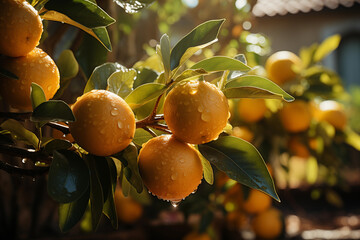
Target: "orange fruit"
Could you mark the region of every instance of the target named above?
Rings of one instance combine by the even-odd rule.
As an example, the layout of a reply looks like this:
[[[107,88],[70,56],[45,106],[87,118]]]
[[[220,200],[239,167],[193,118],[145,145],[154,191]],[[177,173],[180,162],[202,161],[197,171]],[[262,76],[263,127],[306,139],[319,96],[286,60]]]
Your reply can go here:
[[[19,79],[15,80],[6,77],[0,76],[0,92],[4,101],[12,107],[21,110],[31,110],[32,106],[30,96],[30,88],[32,82],[36,83],[41,86],[45,94],[47,100],[53,97],[60,86],[60,78],[59,71],[55,63],[49,55],[39,48],[36,48],[24,57],[10,58],[10,57],[2,59],[0,63],[1,67],[15,74]]]
[[[117,95],[109,91],[103,90],[92,90],[79,97],[76,102],[72,105],[72,110],[76,119],[76,121],[69,124],[71,134],[80,147],[81,147],[90,153],[100,156],[108,156],[119,152],[126,148],[131,142],[135,133],[135,118],[131,109],[123,99]]]
[[[294,70],[294,66],[299,67],[301,66],[301,59],[295,54],[289,51],[278,51],[270,56],[267,60],[265,64],[265,70],[266,68],[268,78],[274,82],[279,85],[283,85],[283,84],[292,80],[297,76],[297,74]]]
[[[117,188],[114,195],[115,204],[117,216],[120,221],[127,224],[133,224],[141,218],[143,214],[143,209],[142,205],[134,200],[130,197],[125,197],[122,192],[121,188]]]
[[[283,107],[279,112],[280,119],[283,125],[284,129],[288,131],[288,132],[295,133],[304,131],[308,129],[310,125],[312,116],[309,105],[305,101],[301,100],[296,100],[294,101],[289,103],[285,103]]]
[[[254,139],[254,135],[252,131],[250,131],[250,129],[244,126],[237,126],[232,129],[232,135],[236,137],[240,138],[246,141],[250,142]]]
[[[1,36],[0,41],[0,54],[12,57],[17,57],[24,56],[31,51],[38,45],[43,29],[42,21],[37,11],[25,0],[0,0],[0,32]]]
[[[264,193],[260,191],[255,189],[251,189],[248,198],[244,201],[243,205],[243,209],[247,212],[251,214],[256,214],[264,211],[270,207],[272,203],[272,201],[271,197]]]
[[[192,81],[184,81],[175,86],[169,93],[166,98],[164,104],[164,118],[169,128],[177,138],[185,142],[195,144],[202,144],[216,139],[226,125],[229,117],[229,107],[227,99],[221,91],[214,85],[205,81],[190,80]]]
[[[317,120],[320,121],[325,121],[332,125],[337,129],[339,130],[343,130],[346,126],[347,122],[347,117],[344,109],[342,105],[339,103],[333,100],[328,100],[321,102],[319,105],[319,110],[317,116]]]
[[[297,137],[291,137],[288,142],[288,147],[289,149],[293,156],[294,155],[303,158],[308,158],[310,157],[310,153],[309,150],[305,144],[301,142],[301,140]]]
[[[172,135],[163,135],[151,139],[146,143],[143,146],[139,153],[138,160],[139,168],[144,184],[152,194],[156,195],[160,199],[172,201],[176,202],[181,200],[197,189],[202,179],[202,170],[203,172],[201,161],[197,152],[191,145],[180,141]]]
[[[248,123],[252,123],[256,122],[260,120],[264,117],[267,110],[266,104],[264,99],[256,99],[244,98],[239,100],[237,110],[238,108],[238,114],[240,118],[240,119]]]
[[[226,221],[227,225],[226,225],[229,229],[234,230],[239,230],[245,227],[247,223],[248,219],[248,216],[244,212],[237,210],[235,211],[229,212],[226,216]]]
[[[281,234],[283,229],[283,225],[282,216],[281,212],[275,208],[271,207],[265,211],[260,213],[254,217],[251,223],[252,228],[256,236],[260,238],[267,239],[277,239]]]
[[[189,233],[182,239],[185,240],[211,240],[211,237],[206,233],[201,233],[194,231]]]
[[[65,134],[61,131],[54,128],[52,130],[52,134],[53,138],[67,140],[71,142],[74,142],[74,139],[71,134],[69,134],[63,135]],[[62,122],[57,122],[62,125],[67,126],[66,124]]]

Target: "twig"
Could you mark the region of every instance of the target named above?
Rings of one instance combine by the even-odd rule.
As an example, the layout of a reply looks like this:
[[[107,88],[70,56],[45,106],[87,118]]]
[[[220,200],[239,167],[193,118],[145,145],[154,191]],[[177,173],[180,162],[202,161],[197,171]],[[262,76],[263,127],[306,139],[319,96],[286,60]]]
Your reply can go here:
[[[16,174],[24,176],[28,176],[35,177],[47,173],[49,169],[49,167],[43,167],[32,169],[25,169],[15,166],[9,164],[4,162],[0,161],[0,168],[10,174]]]
[[[29,149],[15,146],[11,145],[4,144],[0,144],[0,153],[2,153],[8,155],[13,156],[30,159],[31,160],[34,162],[41,160],[42,161],[47,163],[51,162],[51,157],[33,149]]]
[[[52,122],[48,122],[50,123],[45,124],[55,129],[60,131],[64,134],[69,134],[69,132],[70,134],[69,127],[58,123]]]

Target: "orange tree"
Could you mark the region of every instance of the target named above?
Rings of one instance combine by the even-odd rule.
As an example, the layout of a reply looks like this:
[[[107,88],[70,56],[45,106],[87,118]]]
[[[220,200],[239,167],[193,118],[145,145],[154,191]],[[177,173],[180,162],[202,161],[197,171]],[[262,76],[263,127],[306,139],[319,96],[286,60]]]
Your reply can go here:
[[[47,99],[42,86],[32,83],[28,89],[33,110],[29,112],[14,111],[10,108],[1,114],[1,135],[3,140],[0,146],[1,153],[30,159],[34,164],[34,169],[24,169],[2,161],[1,168],[7,172],[33,176],[48,173],[47,189],[50,196],[59,203],[59,224],[61,231],[68,231],[81,220],[89,205],[91,227],[96,231],[102,214],[109,218],[113,227],[118,227],[114,197],[117,181],[121,182],[124,195],[134,192],[140,194],[147,188],[160,198],[175,204],[191,193],[203,177],[207,183],[213,184],[213,166],[234,180],[251,188],[257,189],[279,201],[272,178],[261,155],[251,143],[228,134],[231,127],[226,121],[230,117],[227,100],[241,98],[271,98],[293,101],[293,97],[267,78],[247,73],[251,70],[242,54],[232,58],[224,56],[214,56],[187,65],[187,60],[195,53],[215,42],[224,19],[206,21],[194,28],[171,48],[170,39],[166,33],[161,37],[154,56],[129,68],[114,62],[108,62],[96,67],[88,79],[82,94],[71,107],[60,99]],[[65,22],[80,28],[98,40],[107,50],[112,49],[105,27],[115,21],[92,1],[72,0],[31,1],[43,19]],[[64,51],[57,62],[61,77],[60,88],[54,98],[60,95],[68,87],[68,83],[78,72],[78,64],[71,51]],[[64,138],[58,139],[46,136],[45,129],[50,126],[67,134],[71,133],[76,141],[70,142]],[[1,65],[1,80],[6,88],[6,81],[17,81],[18,75]],[[29,131],[22,122],[30,119],[33,128]],[[174,92],[175,101],[167,100]],[[58,123],[67,122],[70,127]],[[18,143],[26,147],[18,147]]]

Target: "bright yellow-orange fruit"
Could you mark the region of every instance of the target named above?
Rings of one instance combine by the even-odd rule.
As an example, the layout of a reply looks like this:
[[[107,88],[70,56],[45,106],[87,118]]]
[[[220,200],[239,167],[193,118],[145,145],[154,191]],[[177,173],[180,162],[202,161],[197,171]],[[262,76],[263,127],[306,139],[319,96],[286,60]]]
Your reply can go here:
[[[195,232],[191,232],[184,237],[183,240],[211,240],[211,237],[206,233],[201,233],[194,231]]]
[[[265,70],[266,68],[268,78],[274,82],[279,85],[283,85],[283,84],[292,80],[296,77],[297,73],[293,70],[295,66],[300,67],[302,63],[301,64],[301,59],[295,54],[289,51],[278,51],[270,56],[267,60],[265,64]]]
[[[246,121],[244,122],[252,123],[256,122],[260,120],[264,117],[267,110],[266,104],[264,99],[254,99],[244,98],[239,100],[237,110],[238,108],[238,114],[241,120]]]
[[[38,45],[43,29],[42,21],[37,11],[25,0],[0,0],[0,36],[1,34],[0,43],[0,54],[12,57],[17,57],[24,56],[31,51]]]
[[[295,133],[304,131],[308,129],[310,125],[312,116],[310,108],[307,102],[306,102],[302,100],[295,100],[294,102],[286,103],[285,103],[283,107],[279,112],[280,119],[282,123],[285,130],[289,132]]]
[[[205,81],[190,80],[180,83],[173,88],[166,97],[164,104],[164,118],[169,128],[177,138],[185,142],[195,144],[202,144],[216,139],[226,125],[229,117],[229,107],[227,99],[221,91],[214,85]]]
[[[254,139],[254,135],[252,131],[250,131],[250,129],[244,126],[237,126],[232,129],[232,135],[236,137],[240,138],[246,141],[250,142]]]
[[[201,181],[203,169],[198,153],[191,145],[180,141],[172,135],[163,135],[151,139],[143,145],[138,157],[139,170],[145,185],[151,193],[164,200],[177,201],[181,200],[196,190]]]
[[[333,100],[328,100],[321,102],[319,106],[319,110],[317,116],[317,120],[320,121],[325,121],[332,125],[337,129],[340,130],[344,130],[347,124],[347,117],[344,109],[342,105],[339,103]]]
[[[117,188],[114,197],[117,216],[120,221],[127,224],[133,224],[141,218],[143,214],[143,209],[142,205],[131,198],[129,197],[125,197],[122,192],[121,188]]]
[[[264,211],[270,207],[272,203],[272,198],[266,194],[260,191],[255,189],[251,189],[248,198],[244,201],[243,208],[246,212],[247,212],[251,214],[256,214]]]
[[[261,213],[260,213],[253,218],[251,225],[254,232],[257,237],[264,239],[277,239],[281,234],[283,230],[283,223],[282,216],[281,212],[277,209],[272,207]]]
[[[32,82],[36,83],[41,86],[45,94],[47,100],[53,97],[60,86],[60,76],[59,71],[55,63],[49,55],[39,48],[36,48],[24,57],[10,58],[10,57],[2,59],[0,64],[2,68],[14,73],[19,79],[15,80],[6,77],[0,76],[0,93],[6,103],[12,107],[21,110],[31,110],[32,106],[30,96],[30,88]]]
[[[80,147],[81,147],[90,153],[100,156],[108,156],[119,152],[126,148],[131,142],[134,136],[136,127],[134,114],[126,102],[119,96],[109,91],[103,90],[92,90],[79,97],[76,102],[72,105],[72,110],[76,119],[76,121],[69,124],[71,134]]]

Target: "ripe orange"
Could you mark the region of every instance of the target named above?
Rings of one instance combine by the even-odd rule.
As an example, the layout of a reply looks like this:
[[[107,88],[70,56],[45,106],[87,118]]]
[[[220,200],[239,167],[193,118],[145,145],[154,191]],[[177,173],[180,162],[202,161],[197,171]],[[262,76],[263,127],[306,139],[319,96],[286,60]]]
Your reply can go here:
[[[17,57],[24,56],[31,51],[38,45],[43,29],[42,21],[37,11],[25,0],[0,0],[1,9],[0,10],[0,54],[12,57]]]
[[[241,120],[246,121],[244,122],[252,123],[256,122],[260,120],[264,117],[267,110],[266,104],[264,99],[254,99],[244,98],[239,100],[238,105],[238,114]]]
[[[267,60],[265,64],[265,70],[266,68],[268,78],[274,82],[279,85],[283,85],[283,84],[292,80],[296,77],[297,73],[294,71],[294,67],[300,67],[301,65],[301,59],[295,54],[289,51],[280,51],[271,55]]]
[[[288,132],[295,133],[304,131],[308,129],[310,125],[312,116],[310,108],[307,102],[306,102],[302,100],[295,100],[294,102],[286,103],[285,103],[283,107],[279,112],[280,119],[283,125],[284,129],[288,131]]]
[[[226,218],[227,227],[232,230],[240,230],[246,226],[248,219],[247,213],[237,210],[235,211],[234,211],[227,213]]]
[[[246,141],[250,142],[254,139],[254,135],[253,132],[250,131],[250,129],[244,126],[237,126],[232,129],[232,135],[236,137],[240,138]]]
[[[185,142],[195,144],[202,144],[216,139],[226,125],[229,117],[229,107],[227,99],[221,91],[214,85],[205,81],[190,80],[182,82],[177,85],[170,91],[165,100],[164,105],[164,118],[169,128],[177,138]]]
[[[211,237],[206,233],[201,233],[194,231],[192,232],[191,232],[184,237],[183,240],[211,240]]]
[[[347,122],[347,117],[343,107],[341,104],[333,100],[327,100],[320,103],[318,112],[317,116],[317,120],[320,121],[325,121],[332,125],[337,129],[339,130],[343,130],[346,126]]]
[[[36,83],[41,86],[45,94],[47,100],[53,97],[60,86],[60,78],[59,71],[55,63],[49,55],[39,48],[36,48],[24,57],[10,58],[11,57],[5,58],[1,61],[1,67],[15,74],[19,79],[16,80],[0,76],[0,90],[4,101],[12,107],[21,110],[31,110],[32,106],[30,96],[30,87],[32,82]]]
[[[277,239],[281,234],[284,226],[283,225],[282,216],[280,211],[275,208],[272,207],[261,213],[260,213],[254,217],[251,223],[253,231],[257,237],[265,239]]]
[[[92,90],[78,98],[76,102],[72,106],[72,110],[76,119],[76,121],[69,124],[71,134],[80,147],[81,147],[90,153],[100,156],[108,156],[121,151],[127,147],[131,142],[134,136],[136,126],[135,125],[135,118],[131,109],[123,99],[114,93],[104,90]]]
[[[143,214],[143,209],[142,205],[131,198],[129,197],[125,197],[122,192],[121,188],[117,188],[114,197],[117,216],[120,221],[127,224],[133,224],[141,218]]]
[[[272,201],[271,197],[260,191],[255,189],[251,189],[248,198],[244,201],[243,205],[243,209],[247,212],[251,214],[256,214],[264,211],[270,207],[272,203]]]
[[[310,152],[306,145],[300,141],[302,140],[297,137],[291,137],[288,142],[288,147],[292,155],[297,156],[303,158],[309,158],[310,156]]]
[[[156,195],[159,199],[174,201],[180,201],[191,193],[196,190],[201,181],[203,171],[201,161],[197,152],[191,145],[180,141],[172,135],[163,135],[151,139],[143,145],[138,157],[139,168],[144,184],[152,194]]]

